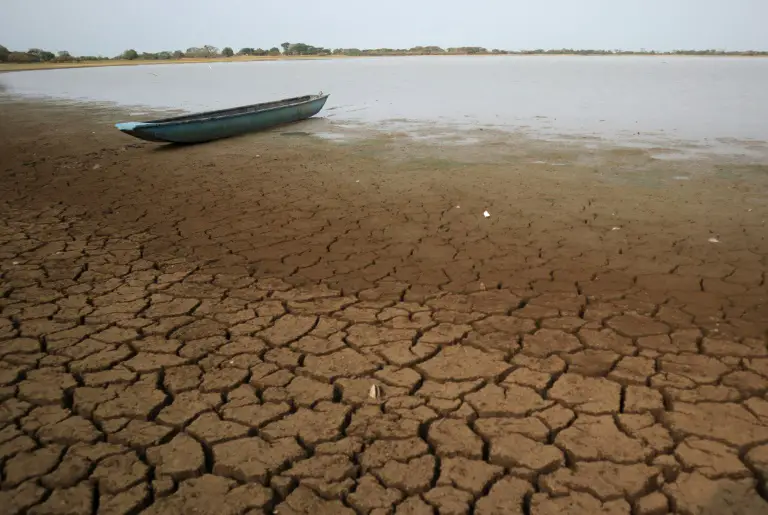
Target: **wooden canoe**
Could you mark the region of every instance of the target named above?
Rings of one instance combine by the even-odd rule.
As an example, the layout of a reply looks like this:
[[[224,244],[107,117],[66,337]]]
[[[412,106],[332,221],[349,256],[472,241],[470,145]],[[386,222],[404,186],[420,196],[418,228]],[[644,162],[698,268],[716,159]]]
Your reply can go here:
[[[125,122],[116,124],[116,128],[125,133],[144,140],[156,142],[187,143],[199,143],[239,135],[309,118],[318,113],[325,105],[328,95],[321,93],[317,95],[310,95],[251,105],[142,122]]]

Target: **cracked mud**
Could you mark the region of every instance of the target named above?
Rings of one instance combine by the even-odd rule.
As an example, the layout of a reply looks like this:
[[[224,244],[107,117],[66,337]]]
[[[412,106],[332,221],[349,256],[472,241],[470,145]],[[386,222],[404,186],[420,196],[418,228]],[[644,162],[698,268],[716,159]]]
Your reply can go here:
[[[3,115],[16,123],[0,126],[5,149],[0,159],[0,502],[4,513],[38,514],[388,514],[763,514],[768,512],[768,250],[765,199],[745,179],[712,177],[674,190],[574,176],[529,177],[523,167],[500,171],[490,165],[441,171],[432,160],[382,159],[392,148],[341,147],[265,134],[206,146],[162,150],[99,131],[85,114],[64,108],[3,105]],[[481,218],[483,202],[496,202],[492,219]],[[52,117],[71,129],[61,135],[47,123]],[[721,234],[719,246],[706,241],[712,229]]]

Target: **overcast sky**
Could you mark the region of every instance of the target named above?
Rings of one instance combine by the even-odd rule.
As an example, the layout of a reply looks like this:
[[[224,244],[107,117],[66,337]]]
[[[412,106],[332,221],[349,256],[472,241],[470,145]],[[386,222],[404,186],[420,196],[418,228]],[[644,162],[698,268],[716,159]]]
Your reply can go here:
[[[203,45],[270,48],[288,40],[326,47],[405,48],[418,45],[467,46],[508,49],[562,48],[671,50],[684,49],[768,50],[768,0],[387,0],[372,2],[361,0],[222,0],[126,0],[0,0],[0,43],[16,51],[39,47],[55,51],[67,50],[74,54],[115,56],[128,48],[145,51],[171,50]]]

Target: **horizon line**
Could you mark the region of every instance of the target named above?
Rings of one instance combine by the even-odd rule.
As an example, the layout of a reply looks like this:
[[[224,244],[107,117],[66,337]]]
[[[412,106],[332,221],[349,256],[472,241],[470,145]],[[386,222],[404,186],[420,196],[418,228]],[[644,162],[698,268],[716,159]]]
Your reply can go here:
[[[714,48],[697,48],[665,50],[649,49],[643,48],[636,50],[617,48],[612,49],[563,47],[557,48],[523,48],[513,49],[491,48],[475,45],[454,46],[444,47],[437,45],[419,45],[408,48],[382,47],[337,47],[333,48],[306,44],[300,42],[289,45],[303,45],[314,50],[325,50],[331,53],[338,51],[344,52],[348,51],[371,52],[377,51],[400,52],[410,52],[424,50],[448,53],[451,50],[475,50],[479,52],[516,54],[535,53],[600,53],[659,54],[700,53],[731,54],[768,53],[768,49],[751,49],[729,50]],[[76,55],[70,54],[72,58],[93,56],[111,59],[122,57],[125,52],[132,50],[140,54],[149,54],[171,53],[180,51],[184,53],[192,49],[201,50],[207,47],[220,51],[227,48],[232,49],[236,55],[241,51],[246,49],[268,51],[278,49],[282,55],[291,55],[281,48],[282,44],[267,48],[257,47],[242,47],[236,50],[233,46],[215,47],[207,45],[182,49],[151,51],[139,51],[134,47],[126,49],[116,56],[108,57],[104,54],[84,54]],[[33,50],[47,51],[43,48],[39,47],[31,47],[26,50],[14,50],[6,47],[10,53],[29,53]],[[56,53],[69,51],[63,50],[55,50]]]

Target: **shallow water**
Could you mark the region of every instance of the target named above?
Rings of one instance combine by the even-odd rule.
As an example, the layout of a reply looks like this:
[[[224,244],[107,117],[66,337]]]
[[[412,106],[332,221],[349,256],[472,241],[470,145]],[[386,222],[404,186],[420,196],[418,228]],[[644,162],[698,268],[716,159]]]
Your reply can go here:
[[[721,147],[751,149],[761,152],[768,137],[768,103],[763,98],[768,79],[768,59],[752,58],[515,56],[453,56],[347,59],[111,67],[37,71],[0,74],[0,89],[5,95],[116,103],[136,110],[165,108],[195,111],[235,106],[324,91],[332,94],[320,116],[344,124],[364,124],[405,131],[440,126],[458,129],[483,127],[537,134],[581,136],[634,142],[686,141]]]

